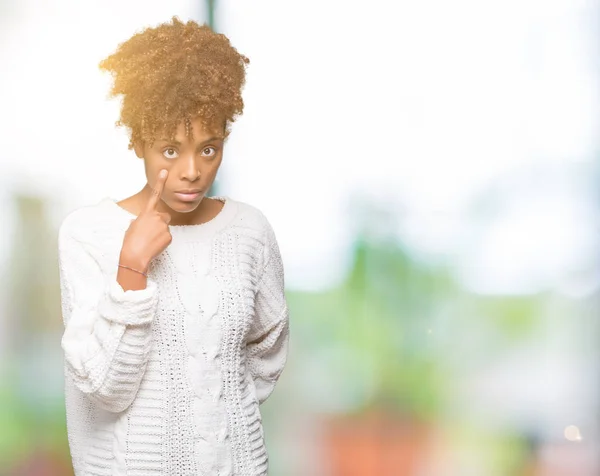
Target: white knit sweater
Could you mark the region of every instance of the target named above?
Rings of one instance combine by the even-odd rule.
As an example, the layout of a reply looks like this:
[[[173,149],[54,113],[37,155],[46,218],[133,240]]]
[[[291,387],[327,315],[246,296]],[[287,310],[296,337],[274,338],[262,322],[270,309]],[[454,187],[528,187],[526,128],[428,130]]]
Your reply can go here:
[[[124,291],[116,279],[119,257],[125,232],[134,216],[109,197],[70,212],[62,221],[59,231],[59,262],[64,333],[61,342],[65,360],[65,391],[69,445],[76,476],[255,476],[267,474],[268,463],[259,405],[269,397],[286,363],[289,335],[289,314],[285,295],[283,264],[274,231],[263,213],[249,204],[222,195],[223,208],[215,218],[201,225],[169,226],[173,242],[150,263],[146,289]]]

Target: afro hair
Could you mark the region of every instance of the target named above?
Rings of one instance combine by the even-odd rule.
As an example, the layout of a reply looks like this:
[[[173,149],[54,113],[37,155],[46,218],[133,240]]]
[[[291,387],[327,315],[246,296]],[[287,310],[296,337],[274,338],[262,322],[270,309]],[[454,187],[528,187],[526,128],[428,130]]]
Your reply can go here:
[[[208,25],[201,25],[191,20],[184,23],[174,16],[172,22],[145,29],[119,45],[115,52],[100,62],[100,70],[111,72],[114,82],[108,97],[122,96],[121,113],[116,125],[128,128],[130,135],[129,149],[137,142],[152,144],[162,133],[168,138],[173,138],[180,123],[184,121],[188,137],[191,133],[190,121],[198,116],[208,129],[222,128],[225,138],[230,134],[230,126],[243,111],[244,105],[241,92],[245,82],[246,67],[250,60],[236,51],[226,36],[212,31]]]

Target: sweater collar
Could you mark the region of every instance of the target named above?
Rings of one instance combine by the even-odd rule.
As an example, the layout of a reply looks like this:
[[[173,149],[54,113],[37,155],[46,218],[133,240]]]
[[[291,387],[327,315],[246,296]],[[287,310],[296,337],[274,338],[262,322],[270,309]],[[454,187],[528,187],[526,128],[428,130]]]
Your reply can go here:
[[[188,225],[169,225],[169,230],[174,240],[185,241],[202,239],[212,236],[227,226],[232,220],[236,214],[238,209],[237,201],[226,195],[214,196],[208,198],[219,200],[225,203],[218,214],[210,220],[204,223]],[[114,210],[115,214],[131,219],[137,218],[137,216],[118,205],[116,200],[109,196],[107,196],[101,200],[101,204],[103,204]]]

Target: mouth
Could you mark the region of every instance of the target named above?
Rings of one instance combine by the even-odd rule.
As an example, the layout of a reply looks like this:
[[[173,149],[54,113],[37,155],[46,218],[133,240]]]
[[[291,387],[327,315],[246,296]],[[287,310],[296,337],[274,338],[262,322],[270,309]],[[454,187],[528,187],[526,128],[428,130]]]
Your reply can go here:
[[[174,192],[174,195],[180,200],[186,202],[190,202],[195,201],[201,196],[202,192],[198,190],[198,192],[191,193],[181,192]]]

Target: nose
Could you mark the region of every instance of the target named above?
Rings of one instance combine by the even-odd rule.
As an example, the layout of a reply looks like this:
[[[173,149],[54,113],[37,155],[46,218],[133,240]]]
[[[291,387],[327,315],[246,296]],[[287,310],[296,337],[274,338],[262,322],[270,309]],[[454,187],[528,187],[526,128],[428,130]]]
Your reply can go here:
[[[200,170],[198,165],[196,161],[196,158],[194,154],[189,154],[184,157],[183,166],[183,177],[190,181],[194,181],[198,179],[200,175]]]

